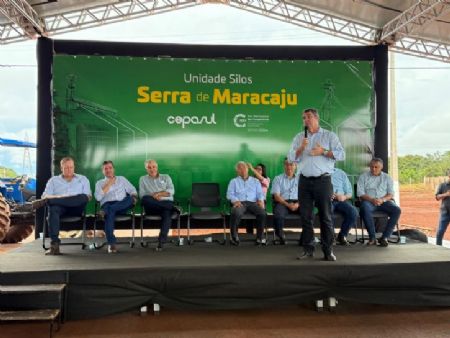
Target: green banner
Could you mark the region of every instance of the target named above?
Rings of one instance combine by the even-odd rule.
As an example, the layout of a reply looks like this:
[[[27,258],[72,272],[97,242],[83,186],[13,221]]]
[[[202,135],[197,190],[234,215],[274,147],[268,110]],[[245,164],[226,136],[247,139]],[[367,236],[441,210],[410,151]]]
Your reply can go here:
[[[301,113],[304,108],[313,107],[319,110],[322,127],[337,132],[346,151],[347,160],[336,164],[350,175],[357,175],[365,169],[373,151],[374,107],[373,62],[342,61],[258,60],[145,58],[90,56],[64,56],[56,55],[53,62],[54,158],[54,172],[59,173],[58,159],[71,154],[76,160],[76,171],[89,177],[92,187],[101,176],[101,163],[107,159],[114,161],[117,175],[126,176],[136,187],[140,176],[145,175],[144,161],[149,158],[156,159],[161,173],[169,174],[173,180],[176,192],[175,198],[184,204],[190,196],[192,182],[219,182],[224,197],[229,180],[235,176],[234,165],[241,160],[255,164],[260,162],[266,165],[270,179],[283,172],[282,163],[294,136],[303,129]]]

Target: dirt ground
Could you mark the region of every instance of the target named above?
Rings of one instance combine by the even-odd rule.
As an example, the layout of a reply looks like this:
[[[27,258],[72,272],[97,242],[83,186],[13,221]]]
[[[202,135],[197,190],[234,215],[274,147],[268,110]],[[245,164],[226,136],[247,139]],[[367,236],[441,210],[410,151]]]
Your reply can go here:
[[[402,211],[400,222],[403,228],[415,228],[422,231],[428,235],[435,238],[438,225],[439,217],[439,212],[440,202],[436,201],[435,196],[435,187],[428,185],[418,184],[416,185],[404,185],[400,187],[400,203]],[[447,231],[444,237],[446,240],[450,240],[450,231]]]

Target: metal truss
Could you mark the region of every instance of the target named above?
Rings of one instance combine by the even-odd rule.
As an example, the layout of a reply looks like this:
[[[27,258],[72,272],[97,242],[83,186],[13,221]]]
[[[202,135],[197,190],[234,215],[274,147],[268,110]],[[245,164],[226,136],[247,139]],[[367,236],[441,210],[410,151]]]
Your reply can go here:
[[[420,22],[422,26],[426,23],[444,14],[450,5],[449,0],[421,0],[407,11],[413,11],[413,8],[422,8],[422,15],[415,11],[413,16],[409,15],[410,22],[406,24],[398,24],[396,30],[399,39],[396,41],[388,41],[380,39],[380,36],[392,37],[393,31],[391,27],[391,34],[386,34],[388,29],[384,29],[385,34],[380,30],[372,27],[327,14],[301,6],[295,3],[290,3],[285,1],[271,0],[230,0],[230,6],[236,7],[277,19],[286,22],[365,44],[373,45],[380,43],[385,43],[389,44],[391,50],[403,53],[450,63],[450,44],[441,43],[424,39],[406,36],[411,33]],[[403,13],[389,24],[403,17]],[[424,7],[427,3],[432,5]]]
[[[47,16],[42,18],[47,28],[47,33],[50,35],[63,33],[92,27],[136,18],[145,16],[193,6],[198,4],[196,0],[127,0],[116,3],[105,5],[54,15]],[[8,43],[26,40],[27,36],[19,29],[17,24],[16,22],[0,25],[0,43]],[[3,0],[0,0],[0,5],[2,5]]]
[[[0,0],[0,13],[2,14],[12,22],[8,28],[0,26],[0,42],[2,39],[4,34],[9,35],[20,35],[26,38],[36,38],[39,36],[45,36],[46,34],[45,24],[31,6],[24,0]]]
[[[422,39],[409,37],[405,37],[389,47],[391,50],[403,53],[420,57],[423,57],[440,61],[450,63],[450,45]]]
[[[332,15],[286,0],[124,0],[113,4],[105,5],[40,18],[33,15],[34,23],[30,24],[32,36],[26,34],[27,30],[23,30],[24,24],[31,20],[21,12],[23,23],[18,22],[18,15],[5,14],[5,10],[11,7],[11,3],[27,3],[23,1],[14,1],[0,0],[0,11],[13,22],[0,25],[0,44],[24,40],[36,36],[36,31],[40,34],[57,34],[145,16],[193,6],[206,3],[220,3],[303,27],[368,45],[383,43],[388,44],[392,50],[407,54],[438,60],[450,63],[450,44],[427,40],[410,36],[412,32],[444,14],[450,8],[450,0],[420,0],[414,5],[388,23],[381,29]],[[39,21],[41,25],[35,26]]]
[[[298,4],[282,0],[230,0],[229,5],[234,7],[280,20],[286,22],[310,29],[312,29],[354,41],[366,44],[373,44],[377,35],[377,29],[369,26],[354,22],[302,6]]]
[[[421,28],[450,10],[450,1],[446,0],[421,0],[403,12],[384,26],[381,33],[380,41],[391,44],[409,35],[414,31]]]

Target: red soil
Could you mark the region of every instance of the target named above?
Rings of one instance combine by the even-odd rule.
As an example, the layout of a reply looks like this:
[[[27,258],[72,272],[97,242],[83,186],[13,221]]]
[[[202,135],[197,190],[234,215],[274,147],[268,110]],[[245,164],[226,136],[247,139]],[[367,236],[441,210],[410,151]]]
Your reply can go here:
[[[440,202],[436,201],[435,196],[435,188],[431,186],[426,186],[422,185],[405,185],[400,187],[400,204],[402,211],[400,222],[403,228],[415,228],[424,232],[430,236],[435,237],[439,219],[439,212]],[[445,239],[450,240],[450,231],[447,231],[444,237]]]

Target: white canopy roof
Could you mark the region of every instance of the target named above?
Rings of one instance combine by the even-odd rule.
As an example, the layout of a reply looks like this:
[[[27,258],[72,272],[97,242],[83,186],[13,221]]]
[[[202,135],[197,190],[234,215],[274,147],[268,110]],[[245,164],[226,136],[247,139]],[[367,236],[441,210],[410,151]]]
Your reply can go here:
[[[271,0],[99,0],[95,1],[85,0],[0,0],[0,43],[8,43],[41,36],[47,36],[115,22],[208,3],[220,3],[286,21],[291,23],[367,44],[386,43],[393,50],[439,60],[450,63],[450,0],[291,0],[287,1]]]

